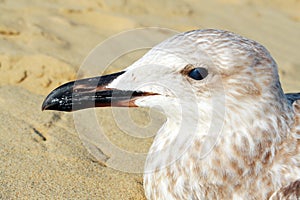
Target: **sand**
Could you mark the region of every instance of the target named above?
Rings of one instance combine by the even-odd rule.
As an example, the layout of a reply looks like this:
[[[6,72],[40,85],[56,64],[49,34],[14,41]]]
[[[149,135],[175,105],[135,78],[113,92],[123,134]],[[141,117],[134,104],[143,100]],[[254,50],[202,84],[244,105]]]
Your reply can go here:
[[[0,0],[0,138],[0,199],[141,199],[145,199],[142,184],[142,175],[124,172],[107,167],[107,162],[116,155],[110,154],[108,160],[99,161],[90,155],[80,139],[74,125],[74,119],[72,113],[41,112],[42,101],[49,92],[61,84],[74,79],[83,60],[96,45],[110,37],[123,31],[144,27],[161,27],[175,30],[179,32],[202,28],[216,28],[229,30],[258,41],[267,47],[278,63],[283,87],[286,92],[296,92],[300,90],[300,60],[299,55],[300,39],[300,2],[295,0],[280,1],[266,0],[268,1],[224,0],[202,1],[190,0],[145,1],[133,0],[128,1],[122,0],[107,1],[101,0],[80,0],[76,1],[66,0],[20,0],[16,1]],[[156,120],[150,119],[148,110],[130,110],[133,120],[140,124],[153,123],[157,125],[148,130],[149,139],[138,139],[123,132],[116,124],[109,108],[96,111],[101,125],[108,134],[109,138],[119,147],[129,151],[146,153],[151,143],[151,132],[155,131],[165,118],[156,113],[150,113]],[[108,71],[112,72],[124,68],[141,54],[137,53],[115,61]],[[158,42],[169,35],[163,33],[159,36],[153,36]],[[123,47],[134,41],[122,42]],[[132,161],[122,164],[130,165]]]

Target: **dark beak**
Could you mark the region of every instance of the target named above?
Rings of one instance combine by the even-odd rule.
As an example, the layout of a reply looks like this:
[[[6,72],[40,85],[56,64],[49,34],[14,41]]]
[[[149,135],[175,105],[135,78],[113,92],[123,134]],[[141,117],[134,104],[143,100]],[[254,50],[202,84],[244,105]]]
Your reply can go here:
[[[110,106],[121,107],[137,107],[134,103],[136,99],[144,96],[155,95],[154,93],[150,93],[139,91],[122,90],[118,90],[113,88],[106,88],[106,86],[119,76],[125,72],[119,72],[113,74],[102,76],[90,78],[69,82],[65,84],[60,86],[54,90],[47,96],[42,105],[42,110],[46,110],[69,111],[67,112],[74,111],[88,108],[97,107],[106,107]]]

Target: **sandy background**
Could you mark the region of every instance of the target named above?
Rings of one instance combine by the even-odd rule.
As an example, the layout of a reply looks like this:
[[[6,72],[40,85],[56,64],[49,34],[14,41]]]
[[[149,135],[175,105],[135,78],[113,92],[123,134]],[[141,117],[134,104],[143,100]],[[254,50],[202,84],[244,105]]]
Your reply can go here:
[[[252,1],[242,0],[215,0],[211,1],[187,0],[146,1],[132,0],[80,0],[76,1],[66,0],[15,0],[0,0],[0,148],[0,199],[144,199],[141,174],[131,174],[112,169],[94,159],[83,146],[74,126],[73,115],[69,113],[41,112],[40,108],[43,100],[50,91],[59,85],[75,78],[78,70],[86,55],[99,43],[115,34],[136,28],[153,26],[185,31],[202,28],[216,28],[230,30],[260,42],[268,48],[278,63],[283,86],[286,92],[300,91],[300,9],[300,1],[296,0],[283,1],[279,0]],[[151,139],[139,139],[125,134],[113,121],[110,109],[96,110],[101,124],[112,141],[121,148],[134,152],[147,152]],[[133,110],[131,114],[133,121],[142,124],[151,121],[147,110]],[[134,55],[117,61],[112,71],[116,70],[116,66],[124,67],[138,56]],[[151,112],[155,118],[154,125],[163,122],[163,117]],[[153,131],[158,127],[151,127],[148,131]],[[124,164],[130,166],[130,162]]]

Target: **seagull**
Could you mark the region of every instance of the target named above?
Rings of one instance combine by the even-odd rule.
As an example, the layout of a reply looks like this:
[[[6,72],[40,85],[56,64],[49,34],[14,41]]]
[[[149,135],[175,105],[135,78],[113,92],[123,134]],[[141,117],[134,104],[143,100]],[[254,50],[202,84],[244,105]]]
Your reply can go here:
[[[300,93],[284,94],[279,79],[277,64],[265,47],[254,41],[227,31],[211,29],[204,29],[181,33],[166,40],[151,49],[141,58],[124,70],[113,74],[73,81],[58,87],[47,96],[42,105],[42,110],[73,111],[96,107],[145,107],[156,108],[162,111],[167,117],[166,122],[156,134],[147,156],[144,175],[144,186],[146,198],[164,200],[237,199],[255,200],[260,199],[300,199]]]

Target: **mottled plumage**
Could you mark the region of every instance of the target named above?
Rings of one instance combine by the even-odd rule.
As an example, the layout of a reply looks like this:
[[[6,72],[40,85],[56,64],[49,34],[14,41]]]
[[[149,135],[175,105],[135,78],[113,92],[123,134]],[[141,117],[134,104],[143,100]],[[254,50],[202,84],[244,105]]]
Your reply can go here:
[[[280,84],[276,63],[266,49],[256,42],[226,31],[212,30],[198,30],[177,35],[161,43],[148,52],[145,56],[128,68],[127,72],[128,76],[120,77],[121,84],[112,83],[111,87],[125,89],[132,89],[132,85],[136,85],[162,79],[161,83],[173,90],[181,102],[177,105],[170,93],[151,85],[143,90],[163,94],[168,94],[168,97],[153,96],[140,99],[135,103],[139,106],[154,106],[158,104],[162,106],[169,120],[157,134],[149,153],[144,181],[146,196],[150,199],[269,199],[277,190],[279,194],[273,196],[290,199],[299,198],[299,184],[294,184],[295,190],[291,189],[289,195],[282,192],[288,185],[300,180],[300,106],[299,95],[295,94],[285,95]],[[189,79],[182,71],[189,63],[195,66],[203,66],[209,70],[209,76],[202,81]],[[148,64],[153,64],[152,69],[142,69],[152,71],[153,75],[142,76],[137,69]],[[192,126],[198,124],[193,134],[187,134],[182,126]],[[203,156],[201,152],[204,145],[210,141],[213,147],[207,151],[207,155]],[[190,102],[198,103],[198,111],[188,110]],[[181,126],[177,124],[182,123],[180,108],[184,109],[186,122]],[[182,143],[177,141],[189,142],[184,152],[178,151]],[[186,89],[187,83],[183,84],[183,79],[187,80],[191,86]],[[166,69],[158,69],[157,66],[167,66]],[[165,81],[170,81],[172,85],[168,85]],[[131,77],[136,77],[134,84]],[[177,153],[182,155],[174,158]],[[188,140],[191,135],[193,140]],[[206,139],[212,135],[212,139]]]
[[[245,199],[249,200],[260,199],[300,199],[300,105],[300,94],[291,94],[285,95],[281,87],[276,63],[267,50],[261,45],[254,41],[226,31],[216,30],[196,30],[177,35],[163,42],[152,49],[139,60],[127,68],[124,73],[112,81],[106,88],[129,91],[143,91],[146,95],[130,101],[131,105],[143,107],[158,107],[163,110],[168,119],[164,125],[156,135],[148,155],[145,167],[144,182],[145,194],[148,199],[170,200],[175,199]],[[188,75],[195,68],[206,68],[209,74],[201,80],[195,80]]]

